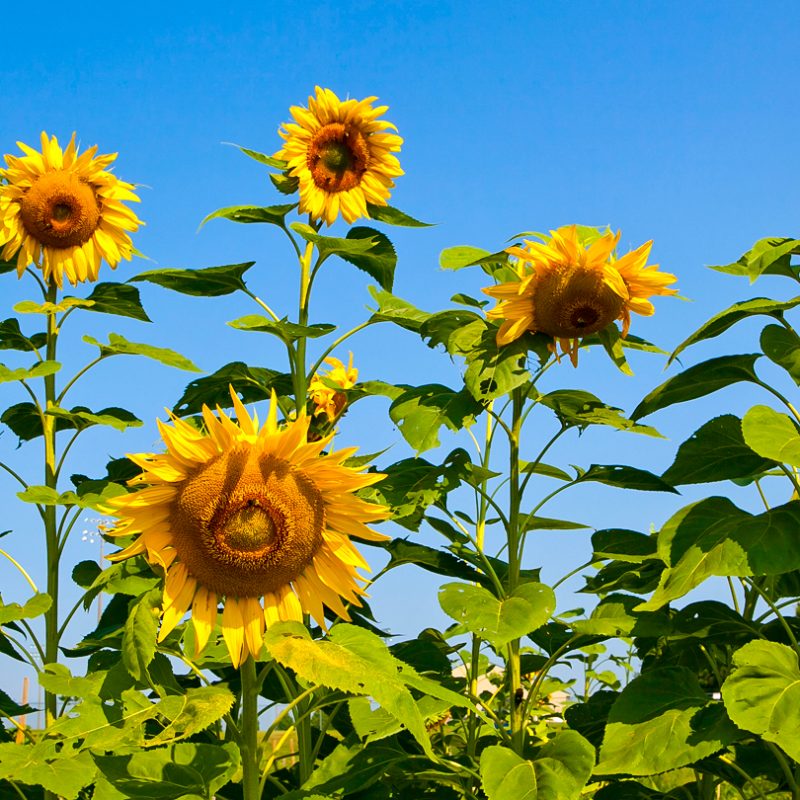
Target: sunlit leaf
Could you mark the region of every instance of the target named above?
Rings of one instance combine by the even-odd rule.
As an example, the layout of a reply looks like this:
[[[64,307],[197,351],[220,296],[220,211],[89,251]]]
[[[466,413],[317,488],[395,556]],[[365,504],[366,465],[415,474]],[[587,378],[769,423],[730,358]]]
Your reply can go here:
[[[760,456],[778,462],[800,467],[800,434],[796,425],[790,417],[764,405],[758,405],[748,410],[742,421],[742,435],[747,446]]]
[[[763,330],[760,337],[760,342],[763,352],[769,359],[783,368],[792,378],[800,386],[800,338],[795,332],[778,325],[767,325]]]
[[[274,320],[261,315],[252,314],[239,318],[227,323],[230,326],[236,329],[270,333],[287,342],[292,342],[300,338],[317,338],[325,335],[336,329],[336,325],[328,324],[300,325],[283,320]]]
[[[228,295],[236,291],[245,290],[244,275],[256,262],[247,262],[239,264],[195,269],[161,269],[142,272],[129,280],[149,282],[183,294],[202,297],[214,297]]]
[[[102,356],[125,355],[141,355],[169,366],[188,371],[198,372],[202,371],[193,362],[173,350],[140,343],[131,342],[118,334],[110,333],[108,344],[101,343],[92,337],[87,335],[83,336],[83,341],[98,347]]]
[[[0,383],[27,380],[46,376],[54,374],[61,369],[61,363],[54,361],[41,361],[28,368],[19,368],[13,369],[0,364]]]
[[[481,752],[480,771],[483,788],[488,800],[538,800],[536,777],[532,763],[524,759],[508,748],[492,744]]]
[[[221,208],[207,215],[200,223],[200,228],[213,219],[224,219],[240,223],[264,223],[276,225],[285,229],[285,218],[287,214],[297,207],[297,204],[285,204],[265,207],[241,205]]]
[[[790,266],[792,254],[800,254],[800,240],[776,237],[769,237],[757,241],[750,250],[745,253],[734,263],[722,266],[710,266],[710,269],[729,274],[747,276],[752,284],[761,274],[778,275],[797,279],[797,271]]]
[[[160,588],[156,588],[149,591],[133,604],[126,622],[122,640],[122,658],[127,670],[137,682],[145,679],[147,667],[155,656],[156,646],[156,637],[160,615],[162,599],[162,592]]]

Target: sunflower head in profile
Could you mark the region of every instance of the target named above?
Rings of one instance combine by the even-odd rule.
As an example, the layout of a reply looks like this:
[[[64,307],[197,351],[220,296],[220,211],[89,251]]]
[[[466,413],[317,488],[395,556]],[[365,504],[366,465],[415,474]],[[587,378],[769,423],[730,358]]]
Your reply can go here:
[[[308,443],[309,416],[303,415],[283,426],[277,423],[277,402],[273,395],[265,425],[249,414],[231,389],[238,424],[219,408],[216,415],[203,406],[204,433],[177,417],[159,427],[166,446],[164,454],[135,454],[128,457],[144,470],[133,482],[146,488],[110,501],[107,510],[118,518],[111,535],[139,534],[132,544],[109,559],[117,561],[141,554],[166,572],[159,642],[165,638],[191,608],[197,653],[204,648],[217,625],[219,605],[223,606],[220,625],[234,667],[260,651],[265,627],[278,621],[302,621],[305,612],[325,628],[324,605],[344,620],[350,619],[343,600],[358,606],[363,593],[356,568],[369,568],[349,537],[373,541],[387,540],[366,524],[389,518],[388,508],[358,499],[353,493],[380,480],[384,476],[345,466],[355,447],[323,453],[332,436]]]
[[[71,285],[86,281],[96,281],[103,259],[114,269],[121,259],[130,260],[133,248],[129,233],[137,230],[142,223],[123,201],[139,202],[132,185],[119,180],[107,168],[116,158],[116,154],[96,155],[96,146],[79,154],[74,134],[64,151],[55,137],[42,132],[40,152],[21,142],[17,143],[24,156],[5,155],[6,169],[0,169],[0,241],[4,261],[15,258],[19,276],[31,263],[41,267],[46,282],[62,287],[65,274]]]
[[[400,151],[403,139],[387,130],[397,130],[390,122],[379,119],[389,107],[371,105],[377,98],[340,100],[331,90],[315,87],[316,96],[308,98],[308,107],[294,106],[289,109],[294,122],[284,124],[278,133],[285,140],[282,148],[274,156],[287,162],[290,175],[299,179],[299,211],[330,225],[341,215],[348,223],[369,216],[367,203],[385,206],[394,185],[393,179],[403,174],[397,158],[392,154]]]
[[[496,307],[487,312],[487,318],[502,321],[496,337],[498,346],[506,345],[529,332],[539,332],[554,338],[550,349],[557,354],[557,345],[577,365],[578,347],[582,338],[598,332],[618,320],[622,321],[622,337],[628,334],[631,312],[646,316],[654,314],[650,296],[677,294],[677,290],[667,287],[676,281],[675,275],[659,271],[658,266],[646,264],[653,241],[648,242],[618,259],[614,254],[621,233],[608,232],[586,245],[582,240],[577,226],[572,224],[551,232],[547,242],[525,241],[523,247],[513,246],[506,251],[516,259],[517,279],[484,289],[483,292],[499,301]]]
[[[353,356],[351,351],[347,367],[340,360],[334,357],[328,357],[323,361],[332,368],[325,374],[316,373],[309,382],[308,395],[315,407],[313,413],[316,416],[324,414],[329,422],[335,421],[346,407],[347,397],[340,389],[344,390],[352,388],[356,384],[358,377],[358,370],[353,367]],[[335,384],[338,388],[333,388],[330,384]]]

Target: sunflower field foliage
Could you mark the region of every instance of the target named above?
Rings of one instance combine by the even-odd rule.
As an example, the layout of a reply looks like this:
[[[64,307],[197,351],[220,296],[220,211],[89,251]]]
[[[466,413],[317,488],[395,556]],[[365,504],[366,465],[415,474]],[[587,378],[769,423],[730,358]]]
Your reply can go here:
[[[403,141],[376,98],[343,100],[320,87],[275,133],[272,154],[239,148],[272,186],[264,204],[220,208],[202,220],[270,226],[276,251],[296,262],[279,279],[297,286],[297,307],[277,308],[254,263],[109,273],[135,255],[137,188],[112,172],[114,158],[43,132],[39,149],[20,142],[0,173],[0,271],[5,281],[23,280],[33,293],[0,320],[4,428],[41,467],[25,471],[6,447],[0,466],[19,487],[5,502],[29,504],[30,530],[3,532],[1,562],[25,581],[28,593],[0,600],[0,659],[27,665],[43,693],[43,715],[8,683],[0,691],[0,800],[417,800],[624,800],[800,798],[800,404],[800,337],[794,326],[799,299],[748,298],[716,313],[669,354],[636,334],[636,319],[675,301],[677,277],[650,262],[651,241],[622,253],[619,232],[573,224],[445,250],[438,262],[454,279],[479,276],[488,300],[457,290],[448,309],[422,310],[393,292],[398,259],[391,228],[428,225],[390,205]],[[144,283],[193,298],[198,308],[225,296],[242,310],[230,327],[276,338],[286,357],[270,363],[245,363],[219,353],[217,370],[206,375],[178,351],[113,333],[114,317],[150,322],[137,288]],[[123,405],[96,409],[72,404],[71,391],[84,376],[123,355],[195,374],[161,420],[140,420]],[[741,417],[725,412],[699,423],[663,474],[609,460],[581,434],[592,428],[647,445],[662,434],[650,424],[734,384],[748,384],[762,399]],[[408,565],[438,577],[443,629],[421,622],[414,638],[395,637],[373,614],[368,596],[385,574]],[[460,370],[457,385],[359,381],[359,351],[370,347],[369,328],[394,325],[410,354],[429,347]],[[675,505],[661,528],[596,528],[585,504],[579,522],[547,516],[551,500],[591,482],[624,502],[628,492],[663,493]],[[627,411],[581,388],[581,352],[590,348],[606,355],[607,381],[628,381],[630,354],[681,366]],[[764,237],[719,274],[797,288],[800,239]],[[338,308],[314,293],[316,277],[333,266],[361,270],[370,311],[349,331],[318,319]],[[536,546],[538,531],[570,531],[591,540],[592,557],[549,585],[540,576],[549,554]],[[347,411],[362,401],[382,408],[399,444],[390,451],[363,454]],[[87,511],[97,515],[107,558],[66,564],[64,546]],[[749,320],[757,337],[744,351],[691,362],[691,348]],[[102,475],[85,475],[71,450],[79,436],[102,442],[104,430],[115,453]],[[21,536],[36,540],[48,582],[38,587],[19,553]],[[586,609],[562,607],[555,590],[580,575]],[[127,452],[125,430],[145,426],[154,432],[152,452]],[[82,333],[85,314],[102,314],[110,326],[104,341]],[[569,439],[582,455],[579,464],[554,464],[554,447]],[[678,495],[688,486],[697,498],[686,506]],[[763,506],[756,514],[741,507],[754,499]]]

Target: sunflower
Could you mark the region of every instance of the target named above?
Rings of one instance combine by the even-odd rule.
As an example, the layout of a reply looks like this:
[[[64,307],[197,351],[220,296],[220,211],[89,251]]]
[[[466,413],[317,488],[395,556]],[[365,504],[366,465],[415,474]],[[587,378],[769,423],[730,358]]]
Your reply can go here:
[[[107,168],[117,158],[116,154],[96,155],[96,145],[79,155],[74,134],[64,151],[55,138],[41,132],[41,153],[21,142],[17,143],[24,156],[5,155],[7,169],[0,169],[0,240],[3,260],[15,259],[19,276],[32,263],[41,267],[46,282],[62,287],[64,274],[72,285],[85,281],[96,281],[103,258],[114,269],[121,259],[131,260],[132,243],[128,232],[135,232],[142,223],[122,201],[139,202],[132,185],[116,178]]]
[[[552,231],[548,243],[525,241],[524,246],[507,248],[506,252],[515,257],[518,279],[487,288],[483,292],[499,301],[496,307],[487,312],[488,319],[503,321],[495,338],[499,347],[520,338],[525,332],[539,332],[553,337],[552,351],[557,353],[556,341],[576,366],[580,340],[605,328],[617,320],[622,320],[622,336],[626,337],[630,324],[630,311],[648,317],[656,310],[648,298],[654,295],[675,295],[678,290],[667,288],[677,277],[658,270],[658,265],[647,265],[652,240],[618,259],[613,255],[621,234],[606,233],[585,246],[580,237],[577,226],[571,225]]]
[[[308,392],[310,398],[316,407],[313,413],[317,415],[325,414],[331,423],[341,414],[346,404],[347,399],[345,394],[328,385],[332,382],[342,389],[350,389],[355,385],[358,377],[358,370],[353,367],[353,356],[351,351],[347,367],[338,359],[334,357],[327,357],[324,361],[332,368],[325,374],[316,373],[309,383]]]
[[[389,108],[385,106],[372,107],[375,96],[360,101],[353,99],[342,101],[330,90],[315,87],[316,97],[308,97],[308,107],[294,106],[289,109],[295,123],[285,123],[278,133],[286,142],[274,156],[287,162],[290,175],[298,179],[300,196],[299,213],[309,213],[313,219],[323,219],[330,226],[340,214],[349,224],[362,217],[369,218],[367,204],[386,206],[394,178],[404,174],[397,159],[392,153],[399,152],[403,141],[400,136],[384,131],[397,128],[386,120],[377,120]]]
[[[231,389],[238,425],[219,407],[215,416],[206,405],[202,410],[205,433],[173,415],[172,425],[158,424],[167,449],[165,454],[133,454],[128,457],[144,471],[132,483],[147,487],[110,501],[106,510],[118,518],[111,535],[139,534],[132,544],[109,558],[115,562],[140,554],[166,571],[159,642],[166,638],[191,607],[197,654],[203,650],[217,624],[218,606],[222,601],[221,630],[234,666],[260,651],[264,628],[280,620],[301,620],[307,612],[325,629],[324,605],[343,619],[350,620],[343,600],[358,606],[363,592],[356,569],[369,567],[348,537],[380,542],[388,539],[364,524],[389,518],[388,508],[358,499],[353,493],[380,480],[383,476],[343,465],[356,447],[323,453],[332,436],[308,443],[309,418],[305,414],[281,426],[277,421],[277,400],[272,397],[266,422],[261,428],[255,415],[251,417]]]

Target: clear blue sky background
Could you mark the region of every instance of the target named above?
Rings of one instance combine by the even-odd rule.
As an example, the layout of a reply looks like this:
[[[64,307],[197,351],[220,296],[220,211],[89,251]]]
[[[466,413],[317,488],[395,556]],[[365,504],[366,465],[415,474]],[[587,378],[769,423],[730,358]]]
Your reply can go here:
[[[573,222],[621,227],[623,252],[652,237],[654,260],[679,277],[681,291],[692,303],[660,298],[654,319],[635,318],[632,331],[670,349],[714,312],[744,297],[791,291],[780,282],[755,286],[706,270],[703,265],[729,263],[761,236],[800,234],[800,149],[797,144],[800,10],[796,3],[579,2],[563,3],[404,2],[313,4],[140,3],[117,7],[92,2],[73,6],[13,4],[5,8],[0,152],[16,152],[15,140],[36,144],[42,128],[66,141],[74,129],[83,145],[120,153],[116,173],[142,186],[140,215],[148,223],[134,241],[153,261],[121,265],[115,280],[155,267],[199,267],[256,260],[249,284],[282,313],[294,314],[297,269],[276,229],[214,221],[198,233],[198,221],[221,205],[283,203],[260,167],[221,142],[235,142],[268,153],[279,148],[278,125],[321,83],[344,97],[379,96],[406,142],[400,158],[407,174],[399,180],[391,203],[439,226],[423,230],[389,229],[400,256],[395,292],[428,310],[446,308],[454,292],[478,293],[482,273],[444,273],[437,266],[441,248],[469,243],[495,250],[518,230],[545,229]],[[153,326],[89,313],[73,317],[71,367],[85,362],[93,351],[79,337],[116,331],[134,340],[169,346],[189,356],[207,373],[232,360],[284,369],[283,352],[270,337],[233,331],[224,322],[256,310],[242,299],[194,300],[139,283]],[[99,475],[108,456],[158,447],[154,418],[175,402],[192,375],[122,357],[89,377],[71,399],[95,408],[126,404],[147,424],[124,435],[93,431],[74,452],[73,470]],[[562,464],[627,463],[661,472],[670,464],[677,445],[714,413],[745,410],[754,400],[747,392],[735,390],[653,417],[667,441],[595,431],[565,443],[552,459]],[[458,367],[405,332],[384,327],[352,342],[362,379],[458,384]],[[682,498],[626,494],[603,488],[582,491],[549,511],[602,527],[646,529],[710,488],[688,489]],[[636,378],[624,378],[602,356],[582,356],[578,372],[566,364],[551,372],[548,388],[587,388],[628,411],[664,377],[661,357],[632,357]],[[405,637],[445,620],[435,601],[437,580],[405,567],[375,586],[372,601],[382,623]],[[369,302],[366,277],[347,264],[330,262],[316,289],[313,320],[347,326],[363,319]],[[409,453],[377,400],[356,408],[343,425],[339,444],[359,444],[368,452],[394,444],[386,460]],[[542,564],[544,579],[553,580],[589,556],[589,532],[545,535],[531,545],[530,564]],[[43,582],[41,534],[33,517],[17,510],[13,482],[0,478],[11,535],[3,541]],[[686,363],[720,353],[753,351],[753,327],[744,326],[723,341],[696,348]],[[27,473],[39,467],[37,444],[15,450],[14,435],[7,431],[0,438],[0,456]],[[3,314],[35,288],[4,275]],[[25,589],[7,564],[0,564],[0,583],[6,600],[21,598]],[[65,555],[65,565],[98,555],[78,532]],[[4,406],[25,399],[10,383],[1,386]],[[549,428],[531,426],[530,453]],[[582,602],[565,593],[561,609]],[[92,623],[89,618],[75,628],[76,638]],[[756,508],[749,495],[739,495],[741,505]]]

